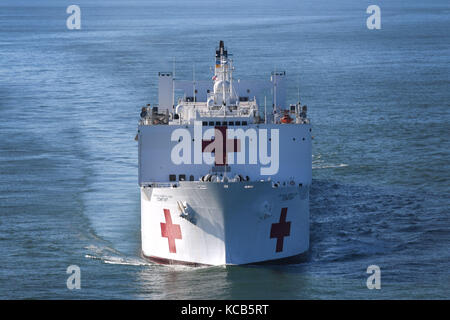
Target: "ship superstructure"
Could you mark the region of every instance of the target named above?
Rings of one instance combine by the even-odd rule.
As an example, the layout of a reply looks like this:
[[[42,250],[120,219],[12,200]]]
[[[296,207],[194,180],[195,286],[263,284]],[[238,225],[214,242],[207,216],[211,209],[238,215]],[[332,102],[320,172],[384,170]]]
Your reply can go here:
[[[272,72],[270,80],[264,83],[233,79],[233,62],[222,40],[215,52],[215,71],[210,81],[190,81],[176,80],[171,72],[159,72],[159,105],[143,107],[138,130],[139,156],[139,183],[141,191],[141,222],[142,252],[145,257],[156,262],[215,265],[252,263],[295,256],[309,249],[309,189],[311,182],[311,128],[305,107],[297,103],[286,107],[281,89],[285,80],[285,72]],[[262,107],[259,102],[263,90],[270,93],[271,106],[268,111],[267,100]]]

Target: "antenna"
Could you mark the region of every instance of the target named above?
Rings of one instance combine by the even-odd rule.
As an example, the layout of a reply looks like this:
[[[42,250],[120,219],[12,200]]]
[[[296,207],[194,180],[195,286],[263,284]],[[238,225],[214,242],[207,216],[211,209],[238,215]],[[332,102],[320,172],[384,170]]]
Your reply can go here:
[[[172,104],[174,110],[175,96],[175,79],[176,63],[176,59],[177,58],[173,57],[173,68],[172,85]]]
[[[265,112],[264,110],[265,120],[265,124],[267,124],[267,110],[266,99],[266,95],[264,98],[264,108]]]
[[[173,76],[175,79],[176,65],[176,57],[173,57]]]
[[[297,93],[298,97],[297,101],[300,102],[300,95],[299,91],[300,79],[298,78],[300,78],[298,75],[297,88]]]
[[[196,99],[195,86],[195,63],[193,63],[193,92],[194,104],[194,108],[195,106]]]
[[[276,66],[274,66],[275,72],[274,70],[273,81],[273,101],[274,109],[277,110],[277,75]]]
[[[232,59],[228,59],[229,69],[230,84],[229,88],[230,92],[230,98],[233,99],[233,86],[232,81],[233,83],[232,75],[233,67],[232,63]]]

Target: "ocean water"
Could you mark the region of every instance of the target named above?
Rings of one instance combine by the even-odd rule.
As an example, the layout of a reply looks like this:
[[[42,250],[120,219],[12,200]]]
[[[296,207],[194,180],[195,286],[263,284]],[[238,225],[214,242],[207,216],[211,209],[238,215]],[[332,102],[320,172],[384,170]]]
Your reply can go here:
[[[234,1],[111,1],[23,1],[1,0],[0,15],[0,299],[442,299],[450,299],[450,142],[450,6],[448,1]],[[140,257],[140,206],[137,179],[137,145],[134,140],[140,105],[157,102],[157,71],[171,71],[174,56],[177,62],[177,77],[191,79],[194,63],[197,78],[209,79],[215,46],[222,39],[234,56],[237,77],[263,79],[273,70],[286,70],[288,77],[288,102],[296,102],[298,87],[302,102],[307,104],[313,127],[313,184],[311,192],[311,248],[302,263],[249,266],[192,268],[149,264]],[[82,30],[66,29],[67,7],[75,3],[81,7]],[[367,30],[367,7],[372,4],[380,5],[382,30]],[[368,265],[378,265],[381,270],[381,290],[369,290],[366,286]],[[68,290],[66,268],[77,264],[81,270],[81,290]]]

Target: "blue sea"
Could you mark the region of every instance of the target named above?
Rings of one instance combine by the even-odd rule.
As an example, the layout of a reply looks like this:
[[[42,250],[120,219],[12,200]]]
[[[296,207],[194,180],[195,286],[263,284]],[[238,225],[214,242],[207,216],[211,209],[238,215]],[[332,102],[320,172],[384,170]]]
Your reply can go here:
[[[449,1],[347,0],[245,1],[119,0],[97,1],[1,0],[0,9],[0,299],[450,299],[450,5]],[[237,78],[266,79],[272,70],[287,70],[287,101],[295,103],[299,91],[302,103],[307,104],[313,127],[313,183],[311,191],[311,247],[303,262],[288,264],[199,268],[148,264],[140,255],[140,195],[137,180],[137,123],[141,105],[157,102],[157,72],[170,71],[175,57],[177,78],[191,79],[194,64],[197,79],[210,79],[215,47],[221,39],[233,54]],[[81,9],[81,30],[68,30],[66,7],[76,3]],[[368,30],[366,7],[375,4],[381,8],[381,30]],[[81,267],[81,289],[68,290],[66,283],[70,264]],[[380,266],[381,289],[369,290],[366,285],[369,265]]]

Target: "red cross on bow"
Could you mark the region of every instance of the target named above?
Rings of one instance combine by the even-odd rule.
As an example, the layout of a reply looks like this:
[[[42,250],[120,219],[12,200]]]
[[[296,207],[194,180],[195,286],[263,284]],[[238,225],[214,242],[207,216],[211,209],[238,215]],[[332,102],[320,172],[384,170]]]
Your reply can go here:
[[[282,208],[279,222],[277,223],[272,224],[270,234],[270,238],[277,238],[276,251],[276,252],[280,252],[283,251],[283,241],[285,236],[289,236],[290,235],[290,231],[291,221],[287,222],[286,220],[287,210],[289,208]]]
[[[174,224],[172,224],[172,220],[171,217],[170,212],[168,209],[164,209],[164,214],[166,223],[160,223],[161,227],[161,233],[162,237],[164,237],[168,238],[169,250],[170,253],[176,253],[176,250],[175,239],[182,239],[181,228],[180,230],[180,225]]]
[[[240,152],[240,139],[227,139],[227,126],[216,126],[214,139],[210,140],[202,140],[202,152],[210,152],[215,154],[215,166],[223,166],[227,164],[227,154],[233,152]]]

